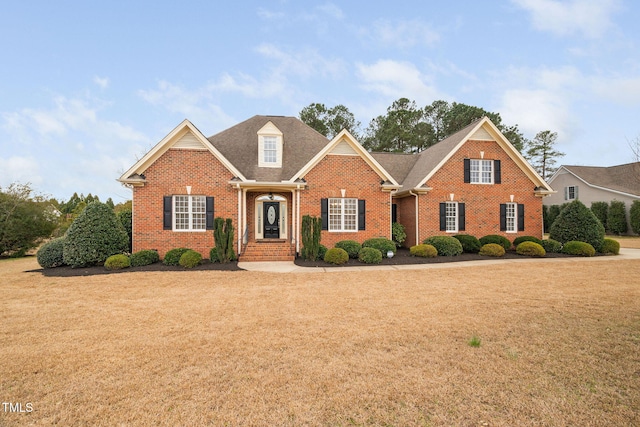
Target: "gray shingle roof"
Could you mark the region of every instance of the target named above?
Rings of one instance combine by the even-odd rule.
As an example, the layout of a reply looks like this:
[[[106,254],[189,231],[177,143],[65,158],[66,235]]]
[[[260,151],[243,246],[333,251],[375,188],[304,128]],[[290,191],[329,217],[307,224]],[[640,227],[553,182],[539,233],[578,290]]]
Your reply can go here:
[[[640,196],[640,162],[636,162],[626,164],[608,167],[580,166],[563,165],[563,167],[588,183],[596,186],[627,193]]]

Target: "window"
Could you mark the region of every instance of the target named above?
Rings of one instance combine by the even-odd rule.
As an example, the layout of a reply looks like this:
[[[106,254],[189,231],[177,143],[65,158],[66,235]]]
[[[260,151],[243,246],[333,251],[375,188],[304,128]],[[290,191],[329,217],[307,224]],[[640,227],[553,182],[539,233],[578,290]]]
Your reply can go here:
[[[282,168],[283,145],[284,141],[282,132],[275,126],[273,122],[269,121],[257,132],[258,152],[258,166],[268,168]]]
[[[458,230],[457,202],[446,202],[446,209],[445,214],[446,226],[445,231],[450,232],[457,232]]]
[[[565,200],[574,200],[578,198],[578,186],[567,186],[569,187],[565,187]]]
[[[264,163],[272,164],[276,164],[278,156],[277,155],[277,138],[274,136],[263,136],[263,159]]]
[[[328,231],[358,231],[358,200],[350,198],[330,198],[328,201]]]
[[[514,203],[506,203],[506,232],[517,232],[516,222],[517,214],[517,205]]]
[[[500,204],[500,231],[504,231],[508,233],[513,233],[520,232],[525,230],[525,208],[524,204],[511,203]]]
[[[206,219],[207,213],[205,196],[174,196],[173,217],[173,230],[197,231],[206,230]]]
[[[471,173],[471,183],[490,184],[493,182],[493,167],[492,169],[493,161],[491,160],[483,160],[471,159],[470,163]]]

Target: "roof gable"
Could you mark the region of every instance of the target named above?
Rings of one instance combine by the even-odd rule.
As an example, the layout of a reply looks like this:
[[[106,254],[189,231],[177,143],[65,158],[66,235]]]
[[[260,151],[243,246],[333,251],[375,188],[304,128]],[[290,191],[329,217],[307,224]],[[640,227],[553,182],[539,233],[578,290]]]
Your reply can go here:
[[[550,179],[549,184],[551,185],[557,176],[566,171],[589,186],[601,189],[638,197],[640,194],[640,162],[625,164],[607,167],[585,166],[562,165]]]

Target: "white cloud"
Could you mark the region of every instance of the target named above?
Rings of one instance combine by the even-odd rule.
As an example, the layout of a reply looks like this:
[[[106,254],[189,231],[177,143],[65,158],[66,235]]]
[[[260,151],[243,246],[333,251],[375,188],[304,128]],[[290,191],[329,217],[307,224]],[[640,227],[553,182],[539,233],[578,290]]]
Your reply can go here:
[[[562,36],[580,34],[588,38],[599,38],[612,26],[611,17],[619,8],[619,0],[572,0],[568,1],[548,0],[512,0],[512,2],[530,12],[533,25],[536,29]]]
[[[343,11],[338,6],[333,3],[325,3],[325,4],[318,6],[316,9],[324,13],[337,20],[342,20],[345,16]]]
[[[36,185],[42,183],[43,179],[40,173],[38,162],[33,156],[19,156],[15,155],[7,158],[0,157],[0,170],[2,170],[0,186],[5,187],[14,182],[29,183]]]
[[[361,64],[356,64],[358,76],[364,89],[381,94],[394,100],[401,97],[406,97],[415,101],[419,104],[426,104],[441,98],[441,96],[431,81],[431,77],[422,73],[411,63],[388,60],[381,60],[371,65]]]
[[[591,88],[596,95],[602,98],[607,99],[617,104],[629,106],[640,106],[640,77],[611,77],[613,78],[598,77],[591,79]]]
[[[93,80],[95,84],[99,86],[101,89],[105,89],[109,86],[110,82],[110,79],[107,77],[103,77],[95,76]]]
[[[406,49],[416,47],[432,47],[440,41],[440,34],[430,25],[419,20],[407,20],[403,21],[399,20],[393,21],[385,19],[379,19],[368,25],[357,30],[360,37],[368,43],[378,47],[401,49]]]

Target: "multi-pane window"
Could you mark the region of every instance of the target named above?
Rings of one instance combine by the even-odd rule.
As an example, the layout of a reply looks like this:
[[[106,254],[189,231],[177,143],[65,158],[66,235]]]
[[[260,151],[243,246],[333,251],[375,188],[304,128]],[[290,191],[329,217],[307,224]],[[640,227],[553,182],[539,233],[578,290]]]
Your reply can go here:
[[[265,163],[277,163],[277,138],[274,136],[263,136],[263,151],[264,159],[263,159]]]
[[[493,160],[470,159],[470,183],[493,184]]]
[[[446,202],[445,212],[446,226],[446,232],[458,232],[458,202]]]
[[[328,201],[328,213],[329,231],[358,231],[358,203],[357,199],[351,198],[330,198]]]
[[[506,232],[517,232],[517,203],[506,203]]]
[[[174,230],[206,230],[206,196],[184,196],[174,196]]]
[[[568,187],[567,188],[567,200],[575,200],[577,191],[576,190],[576,186],[570,186]]]

